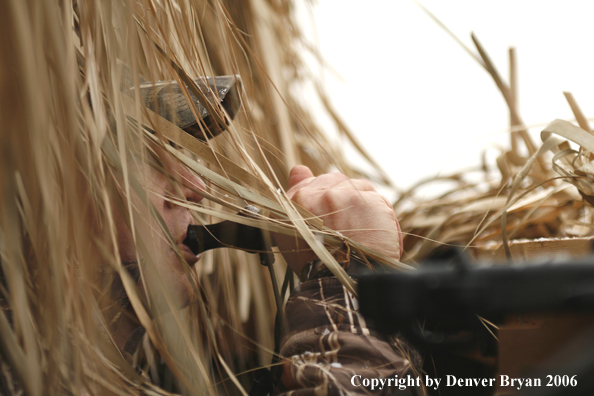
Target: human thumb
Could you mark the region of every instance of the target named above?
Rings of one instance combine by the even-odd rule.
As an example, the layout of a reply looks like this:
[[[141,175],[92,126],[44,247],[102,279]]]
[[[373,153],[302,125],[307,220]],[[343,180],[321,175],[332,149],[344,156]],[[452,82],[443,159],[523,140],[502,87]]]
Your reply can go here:
[[[310,169],[306,166],[302,165],[297,165],[291,169],[289,177],[289,181],[288,190],[292,189],[294,187],[302,181],[309,178],[313,178],[314,176]]]

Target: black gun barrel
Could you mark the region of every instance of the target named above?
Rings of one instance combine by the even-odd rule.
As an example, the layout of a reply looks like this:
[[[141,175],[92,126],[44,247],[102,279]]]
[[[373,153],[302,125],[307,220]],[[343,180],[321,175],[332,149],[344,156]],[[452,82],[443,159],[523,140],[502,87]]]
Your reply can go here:
[[[469,318],[478,315],[485,317],[495,317],[503,315],[533,312],[579,311],[588,310],[594,312],[594,260],[588,259],[583,261],[508,266],[500,265],[473,267],[466,265],[432,265],[413,271],[364,275],[360,277],[358,289],[362,313],[373,321],[383,331],[393,332],[412,320]]]

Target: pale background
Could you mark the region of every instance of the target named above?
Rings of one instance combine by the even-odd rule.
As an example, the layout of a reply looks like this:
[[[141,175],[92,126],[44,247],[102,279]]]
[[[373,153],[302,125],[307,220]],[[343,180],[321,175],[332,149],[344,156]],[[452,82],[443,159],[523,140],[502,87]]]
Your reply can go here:
[[[479,165],[482,150],[498,145],[509,146],[509,139],[505,131],[510,121],[504,100],[487,72],[412,0],[320,0],[314,7],[301,10],[302,29],[319,47],[331,69],[324,74],[323,81],[334,105],[365,147],[381,165],[399,188],[405,188],[421,178]],[[587,117],[594,113],[594,23],[594,1],[493,1],[459,0],[455,1],[423,0],[423,4],[475,53],[470,33],[474,31],[503,77],[508,82],[508,47],[516,47],[520,114],[526,124],[536,126],[532,131],[537,142],[539,129],[555,118],[574,119],[562,91],[571,91]],[[321,121],[332,135],[335,128],[322,117]]]

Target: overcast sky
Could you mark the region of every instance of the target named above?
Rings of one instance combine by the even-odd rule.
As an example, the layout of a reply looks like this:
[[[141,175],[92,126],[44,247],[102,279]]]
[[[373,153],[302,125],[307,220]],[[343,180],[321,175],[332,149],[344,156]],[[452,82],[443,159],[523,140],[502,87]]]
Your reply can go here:
[[[406,187],[423,177],[479,164],[481,150],[497,145],[509,145],[505,130],[509,122],[507,107],[491,78],[481,66],[470,56],[412,0],[322,0],[314,7],[313,18],[316,27],[306,25],[328,62],[341,77],[326,72],[324,82],[334,104],[362,143],[400,187]],[[546,124],[556,118],[574,118],[561,92],[571,91],[587,117],[594,112],[594,76],[593,33],[594,1],[521,1],[423,0],[423,4],[476,53],[469,34],[474,31],[502,75],[508,80],[508,48],[513,45],[517,52],[520,114],[526,124]],[[305,21],[313,21],[310,14]]]

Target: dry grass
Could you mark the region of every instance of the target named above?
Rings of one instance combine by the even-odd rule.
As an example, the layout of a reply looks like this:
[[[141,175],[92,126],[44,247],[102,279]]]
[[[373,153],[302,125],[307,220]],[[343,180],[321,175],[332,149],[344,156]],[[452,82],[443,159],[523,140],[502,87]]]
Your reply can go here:
[[[580,252],[572,252],[576,244],[566,238],[590,238],[593,234],[592,223],[594,212],[587,202],[591,202],[593,169],[591,165],[594,137],[585,117],[571,94],[564,93],[580,127],[566,121],[555,120],[540,132],[541,144],[535,144],[516,108],[516,70],[514,49],[510,49],[510,75],[508,84],[500,75],[477,38],[472,35],[477,53],[465,48],[491,76],[509,107],[510,115],[510,147],[500,151],[494,170],[485,162],[470,175],[470,171],[422,181],[400,196],[394,206],[405,233],[405,263],[418,263],[439,246],[452,245],[467,249],[481,259],[513,262],[511,240],[546,238],[554,239],[546,247],[541,243],[538,247],[554,254],[576,255],[589,253],[588,244],[580,244]],[[451,185],[442,196],[422,203],[415,198],[416,192],[427,184],[445,181]],[[533,248],[520,247],[516,259],[525,260],[527,256],[519,254],[521,249],[537,249],[536,243]]]
[[[209,252],[188,276],[196,279],[196,300],[185,311],[170,310],[172,302],[159,278],[151,275],[156,265],[149,253],[155,237],[169,232],[150,204],[139,164],[149,161],[151,149],[158,145],[208,182],[206,205],[178,202],[191,208],[197,221],[210,222],[226,218],[290,233],[298,232],[347,286],[354,286],[312,231],[319,231],[330,245],[341,239],[283,196],[290,166],[304,162],[318,175],[335,166],[353,178],[362,176],[325,137],[293,95],[295,87],[311,79],[294,48],[301,38],[292,16],[292,2],[276,0],[205,0],[71,1],[0,1],[0,141],[0,260],[4,279],[0,286],[0,354],[28,395],[78,394],[157,395],[172,389],[190,394],[243,393],[250,376],[238,374],[271,361],[274,302],[267,273],[254,256],[234,251]],[[415,263],[441,243],[468,245],[521,237],[591,235],[592,212],[569,181],[588,197],[594,190],[587,165],[594,150],[591,133],[559,121],[547,127],[542,148],[532,143],[514,107],[514,89],[503,82],[478,44],[481,64],[491,73],[510,106],[513,130],[510,151],[502,152],[498,162],[500,174],[476,185],[464,181],[462,175],[453,177],[456,189],[432,202],[414,202],[414,191],[402,195],[395,206],[406,232],[407,261]],[[147,110],[138,96],[123,93],[131,85],[138,89],[140,79],[189,81],[188,77],[240,74],[243,79],[241,112],[228,132],[204,144]],[[161,389],[148,382],[113,344],[110,320],[121,312],[111,293],[113,281],[121,281],[138,319],[147,332],[142,348],[132,357]],[[141,290],[120,262],[114,227],[115,212],[121,213],[134,231],[137,249],[142,258],[141,277],[152,287]],[[233,215],[249,202],[263,208],[266,215],[260,221]],[[171,386],[163,375],[161,358],[178,380]],[[567,96],[582,128],[589,130],[574,100]],[[353,251],[381,260],[377,255],[350,242]],[[327,102],[323,100],[342,133],[349,134]],[[582,146],[573,152],[564,138]],[[79,68],[77,50],[84,56],[84,65]],[[278,272],[283,272],[281,256],[277,256]],[[531,157],[522,157],[522,143]],[[271,212],[286,223],[270,219]],[[191,82],[188,89],[199,96]]]
[[[315,239],[311,229],[323,229],[318,219],[305,220],[278,190],[287,186],[288,169],[299,162],[309,165],[315,173],[325,173],[333,164],[352,176],[359,175],[326,140],[290,91],[307,80],[308,76],[295,49],[300,37],[289,2],[257,0],[173,1],[7,1],[0,5],[1,105],[1,171],[0,254],[4,279],[0,292],[4,310],[0,317],[2,358],[29,395],[64,394],[136,394],[141,387],[148,394],[164,394],[139,376],[116,348],[110,336],[110,321],[118,306],[110,295],[112,281],[120,278],[138,319],[148,332],[144,351],[133,358],[157,379],[161,357],[178,380],[168,387],[166,378],[159,378],[160,386],[193,394],[238,393],[249,383],[248,375],[234,375],[271,362],[272,334],[275,306],[267,273],[254,256],[228,250],[206,254],[195,273],[197,301],[181,313],[170,309],[171,301],[158,278],[152,279],[151,238],[168,230],[150,204],[138,164],[148,160],[155,143],[208,181],[208,205],[189,204],[198,221],[210,222],[231,216],[249,202],[290,221],[279,229],[302,232],[312,244]],[[204,145],[144,108],[137,93],[140,79],[189,81],[197,76],[242,75],[242,109],[230,131]],[[112,213],[120,211],[135,233],[138,253],[144,258],[141,274],[150,291],[141,291],[119,261]],[[332,256],[318,244],[314,246],[336,271],[341,271]],[[210,112],[222,121],[226,114]],[[77,50],[85,62],[77,63]],[[192,83],[188,89],[198,95]],[[177,142],[175,150],[167,142]]]

